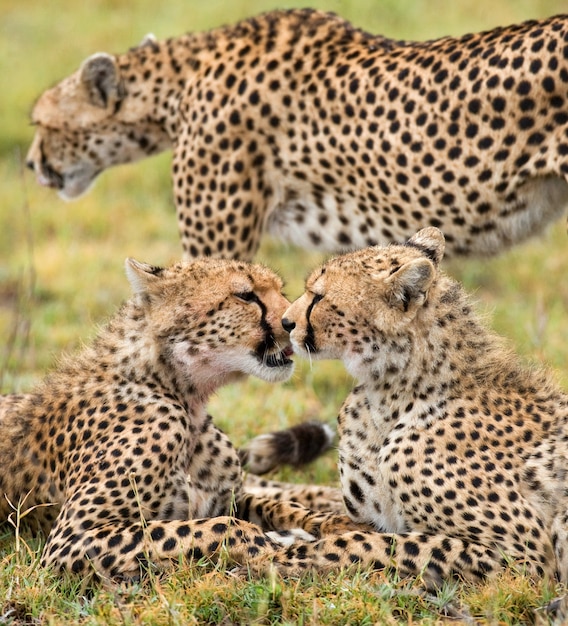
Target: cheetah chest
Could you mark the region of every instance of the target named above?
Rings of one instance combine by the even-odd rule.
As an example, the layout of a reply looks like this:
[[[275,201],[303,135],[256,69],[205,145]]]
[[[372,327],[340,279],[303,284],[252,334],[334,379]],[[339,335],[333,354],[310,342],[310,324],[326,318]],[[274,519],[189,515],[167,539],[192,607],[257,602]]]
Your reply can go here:
[[[489,485],[467,466],[467,459],[447,450],[451,442],[437,441],[428,428],[410,425],[379,429],[373,421],[359,415],[357,424],[344,424],[340,429],[339,459],[341,482],[347,508],[352,518],[359,522],[368,523],[385,532],[435,532],[457,530],[456,525],[461,527],[465,534],[468,529],[467,502],[478,502],[478,496]]]

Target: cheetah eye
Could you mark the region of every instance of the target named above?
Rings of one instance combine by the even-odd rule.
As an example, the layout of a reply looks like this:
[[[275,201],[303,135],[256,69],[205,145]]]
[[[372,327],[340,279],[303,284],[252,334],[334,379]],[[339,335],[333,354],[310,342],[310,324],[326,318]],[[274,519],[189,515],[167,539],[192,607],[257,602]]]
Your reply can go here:
[[[235,297],[244,302],[250,303],[251,302],[256,302],[258,299],[256,295],[253,291],[249,291],[245,292],[235,293]]]

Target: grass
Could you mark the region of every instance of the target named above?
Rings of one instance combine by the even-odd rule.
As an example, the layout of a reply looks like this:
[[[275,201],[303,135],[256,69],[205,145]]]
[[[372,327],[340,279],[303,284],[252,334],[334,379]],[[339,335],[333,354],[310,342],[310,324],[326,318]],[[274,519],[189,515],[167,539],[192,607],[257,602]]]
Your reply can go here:
[[[178,259],[180,251],[169,182],[169,154],[104,173],[91,193],[74,203],[64,204],[54,193],[38,187],[22,166],[33,131],[26,121],[34,98],[47,86],[76,68],[85,56],[97,50],[119,52],[136,43],[149,31],[162,38],[188,30],[207,28],[275,7],[274,0],[250,0],[158,3],[147,0],[94,0],[87,3],[2,0],[0,4],[0,66],[4,88],[0,93],[3,122],[0,138],[0,391],[28,391],[62,351],[71,351],[92,337],[96,328],[129,293],[122,263],[127,255],[159,265]],[[77,580],[62,580],[37,566],[41,541],[15,542],[13,533],[3,528],[0,533],[0,624],[346,624],[443,623],[451,615],[456,621],[513,624],[547,620],[541,611],[533,612],[554,596],[554,590],[508,573],[490,586],[445,588],[435,599],[423,596],[416,585],[391,579],[380,573],[330,576],[287,581],[266,579],[250,582],[232,578],[222,568],[196,567],[153,579],[141,587],[118,589],[92,588]],[[558,223],[546,234],[496,259],[453,263],[446,268],[475,292],[479,307],[490,315],[494,329],[508,337],[522,357],[552,366],[564,387],[568,386],[568,283],[565,279],[568,257],[565,223]],[[222,390],[211,402],[211,412],[237,445],[255,434],[315,417],[332,422],[352,382],[337,362],[300,364],[291,383],[271,386],[254,380]],[[369,30],[401,38],[431,38],[450,33],[457,34],[560,12],[565,8],[565,0],[463,0],[459,3],[451,0],[313,0],[312,6],[334,10]],[[267,241],[257,257],[284,274],[290,299],[300,295],[305,274],[321,257]],[[283,470],[278,477],[299,482],[336,483],[335,457],[332,451],[304,471]],[[277,6],[303,6],[305,1],[285,1]]]
[[[448,622],[469,624],[476,623],[502,624],[545,623],[545,616],[539,609],[543,601],[551,600],[551,590],[535,584],[526,578],[506,574],[490,584],[474,587],[447,585],[435,596],[426,595],[417,583],[397,580],[380,572],[360,572],[323,576],[307,575],[300,580],[263,579],[250,582],[229,576],[219,568],[200,566],[181,570],[175,575],[155,577],[146,583],[112,588],[88,587],[79,579],[62,579],[37,566],[39,557],[38,545],[34,545],[4,561],[1,577],[6,595],[0,609],[0,624],[58,624],[189,625],[193,624],[330,625],[346,624],[361,626],[377,624],[385,625],[405,623],[440,624]]]

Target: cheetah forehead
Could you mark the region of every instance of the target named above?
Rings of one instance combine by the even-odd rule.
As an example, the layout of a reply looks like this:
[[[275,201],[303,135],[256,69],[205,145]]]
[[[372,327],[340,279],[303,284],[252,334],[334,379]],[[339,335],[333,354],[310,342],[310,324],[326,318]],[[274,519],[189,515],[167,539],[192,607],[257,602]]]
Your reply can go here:
[[[79,72],[75,72],[56,85],[42,93],[35,103],[31,115],[31,123],[50,128],[67,128],[73,126],[87,125],[95,121],[96,117],[106,116],[105,112],[89,105],[85,92],[80,87]]]
[[[186,261],[173,266],[167,270],[170,279],[183,285],[190,285],[197,286],[204,285],[225,291],[235,293],[251,290],[265,291],[272,290],[281,291],[283,283],[279,275],[262,265],[223,259],[206,258],[192,261]]]
[[[335,257],[326,262],[322,267],[312,273],[307,282],[308,287],[313,287],[325,277],[329,280],[330,275],[340,275],[344,277],[366,275],[377,275],[383,273],[388,275],[406,263],[415,259],[427,256],[420,248],[414,246],[393,244],[388,246],[375,246],[366,248]]]

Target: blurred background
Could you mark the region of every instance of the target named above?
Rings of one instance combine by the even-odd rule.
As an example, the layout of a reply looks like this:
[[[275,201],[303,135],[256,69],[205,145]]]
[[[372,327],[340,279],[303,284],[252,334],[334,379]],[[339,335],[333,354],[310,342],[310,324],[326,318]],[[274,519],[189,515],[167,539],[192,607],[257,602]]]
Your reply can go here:
[[[102,174],[91,193],[72,203],[65,203],[52,191],[38,187],[32,173],[24,170],[25,154],[33,135],[28,116],[34,101],[43,90],[75,70],[87,56],[99,50],[118,54],[137,44],[149,31],[162,38],[230,23],[269,9],[305,6],[306,1],[243,0],[223,1],[89,0],[0,0],[0,110],[2,118],[0,137],[0,391],[26,391],[51,366],[62,351],[73,351],[88,338],[129,293],[122,266],[126,256],[160,265],[179,259],[181,253],[171,191],[169,153],[132,165],[117,167]],[[466,283],[495,329],[507,337],[525,358],[552,366],[565,387],[568,382],[568,238],[564,219],[544,235],[499,257],[482,261],[461,260],[446,266],[447,271]],[[426,40],[445,35],[456,35],[567,11],[567,0],[327,0],[312,0],[311,6],[334,11],[366,30],[395,38]],[[310,416],[332,421],[352,382],[338,363],[301,363],[292,382],[277,387],[254,381],[222,391],[212,404],[214,414],[238,444],[253,433],[294,423]],[[288,298],[298,297],[307,271],[323,257],[266,240],[257,258],[279,270],[286,277]],[[333,472],[332,459],[326,471]]]

